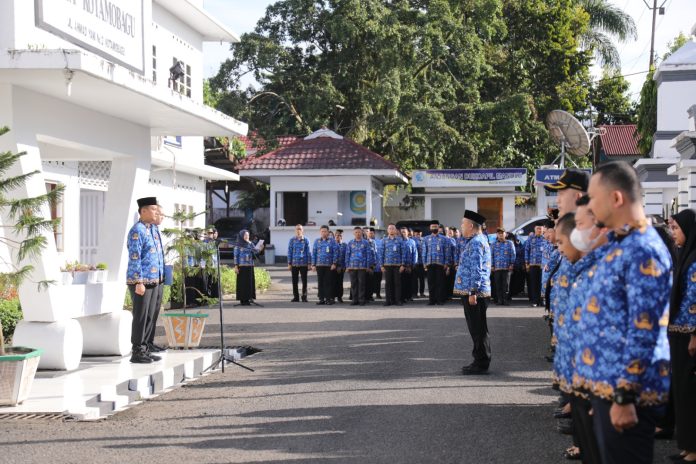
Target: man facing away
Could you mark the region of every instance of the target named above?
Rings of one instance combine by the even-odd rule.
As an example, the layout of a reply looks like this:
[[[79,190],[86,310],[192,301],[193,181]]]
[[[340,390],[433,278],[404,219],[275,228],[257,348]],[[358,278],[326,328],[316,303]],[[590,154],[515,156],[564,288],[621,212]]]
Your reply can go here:
[[[509,305],[510,298],[509,291],[510,276],[516,259],[516,253],[514,245],[511,241],[506,239],[506,230],[500,226],[497,230],[496,239],[491,248],[493,269],[493,274],[495,282],[495,303],[501,305]]]
[[[435,220],[430,226],[430,235],[423,239],[422,249],[424,269],[427,275],[429,295],[429,300],[428,305],[444,305],[445,299],[445,279],[446,273],[449,269],[447,264],[450,259],[449,255],[450,251],[450,244],[446,237],[439,233],[438,223]]]
[[[534,234],[530,236],[525,245],[525,263],[528,274],[528,285],[529,299],[533,307],[538,306],[541,302],[542,265],[543,253],[546,247],[546,241],[543,236],[543,226],[537,225],[534,230]]]
[[[382,240],[381,246],[379,250],[377,262],[382,266],[385,282],[385,301],[384,306],[396,305],[402,306],[401,291],[401,276],[405,270],[404,261],[405,254],[407,253],[405,242],[398,235],[397,230],[394,224],[389,224],[387,230],[388,236]]]
[[[491,358],[491,353],[488,333],[486,313],[491,290],[490,278],[491,266],[491,252],[487,237],[483,234],[482,227],[486,219],[475,211],[465,210],[461,225],[463,235],[468,238],[460,260],[460,264],[456,275],[454,293],[461,296],[468,329],[473,341],[473,362],[462,368],[462,375],[479,375],[488,373]]]
[[[291,302],[300,302],[300,296],[298,286],[299,277],[301,276],[302,286],[302,301],[307,303],[307,273],[308,267],[312,262],[309,240],[303,235],[303,226],[298,223],[295,227],[295,236],[289,240],[288,249],[288,268],[291,272],[293,295]]]
[[[320,238],[316,239],[313,246],[312,258],[312,270],[317,271],[318,289],[318,294],[319,300],[316,305],[330,305],[334,304],[334,287],[331,271],[335,271],[338,258],[338,248],[335,241],[329,237],[329,227],[323,224],[320,229]]]
[[[150,363],[161,360],[159,356],[151,354],[147,346],[148,328],[151,324],[155,314],[159,309],[157,305],[160,285],[163,281],[164,273],[164,265],[161,244],[153,230],[153,225],[156,221],[158,212],[157,201],[155,197],[137,199],[139,216],[139,221],[129,230],[127,245],[129,257],[127,272],[127,283],[133,304],[133,317],[131,338],[132,350],[131,363]]]

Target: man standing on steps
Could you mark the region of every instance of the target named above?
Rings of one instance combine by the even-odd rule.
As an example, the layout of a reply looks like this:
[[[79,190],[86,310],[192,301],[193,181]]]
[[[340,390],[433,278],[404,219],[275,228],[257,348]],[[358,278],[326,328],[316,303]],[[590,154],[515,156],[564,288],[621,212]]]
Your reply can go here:
[[[454,293],[461,296],[468,329],[473,341],[473,363],[462,368],[462,375],[479,375],[488,373],[491,356],[486,313],[491,290],[490,278],[491,266],[491,253],[487,237],[482,232],[482,227],[486,219],[475,211],[465,210],[461,225],[463,234],[468,240],[464,249],[456,276]]]
[[[329,227],[323,224],[320,229],[320,238],[316,239],[313,247],[312,258],[313,270],[317,272],[318,288],[319,300],[316,305],[330,305],[334,304],[334,285],[331,272],[336,270],[338,258],[338,248],[335,241],[329,237]]]
[[[159,288],[164,276],[164,266],[160,243],[153,232],[153,225],[156,221],[158,210],[156,197],[145,197],[137,200],[139,216],[139,221],[129,230],[127,245],[129,257],[127,272],[127,283],[133,304],[133,316],[131,340],[132,350],[131,363],[150,363],[161,360],[159,356],[151,354],[147,346],[147,330],[159,308],[156,307],[159,293]]]
[[[150,322],[147,329],[146,345],[150,353],[166,352],[166,348],[155,344],[154,341],[157,321],[162,304],[164,288],[163,279],[158,286],[157,302],[155,304],[156,309]],[[163,244],[159,227],[162,223],[165,217],[161,206],[157,204],[157,211],[152,226],[152,232],[160,254],[160,258],[164,266],[164,251]]]
[[[311,253],[309,240],[303,234],[303,225],[297,224],[295,228],[295,236],[291,238],[289,242],[287,255],[288,259],[288,268],[291,272],[293,295],[291,302],[299,302],[300,298],[298,286],[298,282],[300,275],[302,282],[302,301],[307,303],[307,273],[308,267],[311,263]]]

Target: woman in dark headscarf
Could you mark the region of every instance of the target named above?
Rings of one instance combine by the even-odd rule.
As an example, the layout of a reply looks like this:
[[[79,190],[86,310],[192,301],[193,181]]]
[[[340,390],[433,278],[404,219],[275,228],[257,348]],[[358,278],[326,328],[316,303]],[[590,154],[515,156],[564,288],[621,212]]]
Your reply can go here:
[[[240,301],[242,305],[248,306],[256,298],[255,291],[254,264],[254,259],[258,257],[258,253],[249,239],[249,232],[243,229],[239,234],[234,250],[235,270],[237,274],[236,299]]]
[[[696,376],[694,372],[696,365],[696,296],[696,210],[686,209],[672,216],[670,223],[675,243],[679,248],[674,269],[673,288],[670,301],[669,334],[672,365],[672,389],[674,396],[674,408],[676,423],[677,446],[682,452],[680,462],[696,462]]]

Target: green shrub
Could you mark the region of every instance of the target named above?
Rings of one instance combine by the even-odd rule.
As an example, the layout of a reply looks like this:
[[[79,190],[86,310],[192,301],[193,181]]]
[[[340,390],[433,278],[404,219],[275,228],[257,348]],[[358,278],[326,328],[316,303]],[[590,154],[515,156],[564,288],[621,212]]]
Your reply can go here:
[[[255,267],[255,283],[256,289],[261,290],[269,290],[271,283],[271,277],[269,272],[264,268],[259,267]]]
[[[17,324],[23,317],[20,304],[19,299],[11,299],[9,300],[0,300],[0,322],[2,325],[2,331],[6,341],[9,344],[11,338],[15,330]]]
[[[171,286],[165,286],[163,293],[162,305],[165,306],[170,301],[171,295]],[[130,294],[130,290],[126,289],[124,303],[124,309],[128,310],[132,310],[132,302]]]
[[[236,292],[236,279],[237,275],[234,271],[234,269],[228,266],[221,266],[221,275],[222,291],[223,295],[227,294],[231,294]]]

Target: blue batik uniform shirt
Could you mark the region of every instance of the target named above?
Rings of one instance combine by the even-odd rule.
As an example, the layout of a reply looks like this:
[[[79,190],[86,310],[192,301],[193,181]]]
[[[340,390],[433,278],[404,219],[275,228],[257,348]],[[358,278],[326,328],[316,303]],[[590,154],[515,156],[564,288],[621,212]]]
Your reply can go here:
[[[423,239],[420,237],[413,237],[413,239],[416,245],[417,253],[417,257],[416,264],[418,265],[422,265],[423,263],[423,258],[422,249]]]
[[[339,268],[345,270],[346,264],[345,266],[346,261],[345,260],[345,254],[347,247],[347,243],[343,242],[340,243],[336,242],[338,251],[336,252],[338,253],[337,260],[337,268]]]
[[[254,265],[254,259],[257,254],[256,250],[251,243],[247,243],[246,245],[242,246],[236,245],[234,248],[234,260],[236,265],[242,267],[248,267]]]
[[[696,334],[696,262],[693,262],[682,276],[682,288],[683,296],[680,305],[679,311],[674,320],[669,325],[669,332],[691,334]]]
[[[312,256],[312,264],[315,266],[331,266],[337,264],[338,258],[338,246],[334,239],[330,238],[325,239],[319,238],[314,241]]]
[[[162,245],[156,226],[148,224],[138,221],[129,231],[127,246],[129,257],[127,272],[127,284],[132,285],[141,283],[147,285],[158,284],[163,280],[164,272],[164,267]]]
[[[486,235],[479,233],[469,239],[463,252],[460,261],[455,280],[454,293],[458,295],[476,295],[480,297],[489,297],[491,292],[490,274],[491,272],[491,252],[488,240]]]
[[[524,269],[525,265],[525,245],[520,242],[515,244],[516,257],[514,267],[517,269]]]
[[[431,234],[424,238],[422,247],[423,257],[423,262],[424,266],[428,266],[432,264],[447,265],[450,259],[449,255],[450,253],[450,242],[445,236],[440,234],[434,235]]]
[[[345,254],[346,270],[367,270],[373,268],[375,265],[375,256],[373,246],[367,239],[356,240],[354,239],[348,243]]]
[[[500,270],[508,270],[514,266],[516,255],[514,244],[509,240],[500,241],[496,239],[492,246],[491,246],[492,262],[493,271]]]
[[[382,240],[374,239],[367,239],[371,245],[373,251],[373,255],[375,258],[374,266],[374,271],[378,273],[383,272],[377,259],[378,254],[380,253],[383,245]]]
[[[547,241],[541,236],[534,235],[527,240],[525,244],[525,264],[531,266],[542,266],[543,254]]]
[[[461,265],[461,259],[468,240],[466,237],[462,236],[456,239],[456,245],[454,249],[454,261],[457,265]]]
[[[311,264],[311,252],[309,239],[305,237],[299,238],[295,236],[289,240],[287,256],[288,258],[288,265],[298,267],[303,266],[307,266]]]
[[[389,237],[382,239],[382,244],[380,248],[377,261],[380,266],[400,266],[405,265],[405,259],[404,255],[409,251],[405,250],[406,244],[399,235],[393,238]]]
[[[672,263],[670,254],[654,228],[645,224],[624,234],[609,233],[609,243],[603,248],[604,254],[597,262],[597,267],[588,272],[589,285],[581,306],[581,313],[577,333],[573,387],[576,391],[588,393],[611,402],[617,389],[635,392],[637,405],[646,406],[663,404],[668,400],[669,382],[669,348],[667,338],[667,328],[669,317],[669,300],[672,284]]]
[[[542,270],[542,291],[546,292],[546,288],[550,274],[553,270],[557,266],[561,259],[561,255],[557,248],[548,242],[547,243],[547,250],[545,251],[545,255]]]

